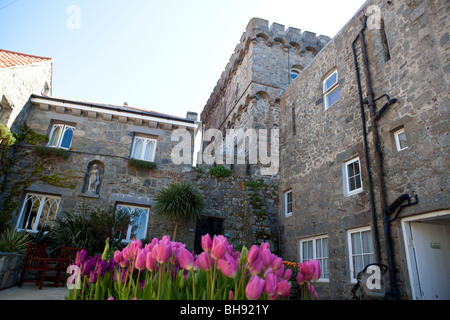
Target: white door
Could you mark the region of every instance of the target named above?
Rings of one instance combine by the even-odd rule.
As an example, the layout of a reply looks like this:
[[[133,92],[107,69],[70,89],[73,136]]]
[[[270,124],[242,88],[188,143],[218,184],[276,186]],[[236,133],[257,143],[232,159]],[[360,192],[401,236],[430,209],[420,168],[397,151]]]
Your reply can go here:
[[[450,300],[450,224],[443,224],[436,220],[423,220],[419,222],[409,222],[409,237],[410,272],[412,273],[414,298],[428,300]]]

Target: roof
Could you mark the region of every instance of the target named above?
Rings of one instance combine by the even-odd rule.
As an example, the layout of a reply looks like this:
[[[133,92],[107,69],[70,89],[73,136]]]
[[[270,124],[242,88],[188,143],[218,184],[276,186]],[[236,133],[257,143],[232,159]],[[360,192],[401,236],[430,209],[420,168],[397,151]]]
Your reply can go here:
[[[51,58],[37,56],[21,53],[0,49],[0,68],[5,68],[17,66],[21,66],[44,62],[54,60]]]
[[[91,107],[95,107],[103,109],[112,111],[125,112],[131,113],[140,116],[148,116],[157,118],[162,119],[185,122],[188,123],[195,123],[195,121],[189,119],[166,114],[139,108],[133,107],[126,105],[118,105],[101,103],[84,101],[71,99],[65,99],[56,97],[42,96],[32,94],[31,98],[40,99],[44,99],[50,102],[55,102],[64,104],[66,103],[76,105]]]

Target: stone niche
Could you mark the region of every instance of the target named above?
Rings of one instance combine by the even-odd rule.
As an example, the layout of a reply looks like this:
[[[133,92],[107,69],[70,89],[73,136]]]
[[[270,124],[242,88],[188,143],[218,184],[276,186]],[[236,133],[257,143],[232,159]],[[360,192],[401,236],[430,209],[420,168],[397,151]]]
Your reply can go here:
[[[95,160],[90,162],[86,170],[83,187],[81,195],[88,197],[99,198],[100,191],[103,180],[105,170],[105,166],[102,161]]]

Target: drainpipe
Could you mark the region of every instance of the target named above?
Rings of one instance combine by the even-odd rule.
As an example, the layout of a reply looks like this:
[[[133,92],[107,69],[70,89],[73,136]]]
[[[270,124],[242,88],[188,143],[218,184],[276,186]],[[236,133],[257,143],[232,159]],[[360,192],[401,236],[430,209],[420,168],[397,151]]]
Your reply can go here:
[[[367,135],[365,114],[364,109],[364,102],[362,94],[362,90],[361,86],[359,65],[358,63],[355,45],[359,38],[362,39],[364,30],[366,29],[366,21],[367,17],[365,17],[363,27],[355,39],[352,44],[353,53],[354,57],[354,64],[356,71],[356,75],[358,87],[358,91],[360,103],[362,126],[364,145],[365,158],[368,177],[369,190],[369,194],[371,207],[371,211],[373,224],[373,228],[375,247],[375,263],[381,263],[380,243],[379,238],[375,200],[372,173],[371,171],[370,156],[368,149]]]

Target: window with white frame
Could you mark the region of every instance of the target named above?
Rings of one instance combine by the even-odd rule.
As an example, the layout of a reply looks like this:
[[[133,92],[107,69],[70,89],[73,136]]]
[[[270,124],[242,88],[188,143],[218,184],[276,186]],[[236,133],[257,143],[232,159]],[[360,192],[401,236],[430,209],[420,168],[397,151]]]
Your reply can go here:
[[[343,176],[344,175],[343,179],[344,189],[344,196],[350,196],[362,192],[363,190],[361,174],[361,170],[360,161],[359,157],[358,157],[348,161],[344,164]]]
[[[26,196],[17,225],[16,229],[34,233],[39,231],[46,226],[50,225],[55,219],[58,212],[60,201],[60,197],[48,195],[28,193]]]
[[[292,190],[289,190],[284,193],[284,213],[285,217],[288,217],[292,215]]]
[[[132,151],[131,156],[132,158],[146,161],[153,162],[155,157],[156,143],[158,142],[154,139],[152,139],[140,136],[135,136],[134,138]]]
[[[130,205],[120,204],[116,206],[116,212],[120,211],[125,214],[131,216],[131,222],[127,229],[124,233],[119,236],[123,237],[123,241],[127,242],[131,241],[135,239],[141,239],[141,240],[146,238],[147,228],[149,216],[149,208],[139,207],[134,206]]]
[[[54,124],[50,133],[49,141],[47,146],[52,147],[66,149],[70,149],[72,143],[75,127],[69,125],[63,124]]]
[[[369,264],[374,263],[374,251],[373,246],[372,233],[370,227],[363,227],[365,228],[354,229],[348,231],[348,244],[349,248],[350,268],[350,277],[352,282],[356,282],[356,277],[359,272],[363,270],[365,266]]]
[[[394,132],[395,141],[396,143],[397,151],[401,151],[406,149],[408,148],[405,130],[406,129],[402,128]]]
[[[329,281],[329,265],[328,242],[328,236],[319,236],[300,240],[300,246],[299,244],[300,253],[299,251],[300,262],[305,262],[313,259],[318,261],[320,265],[321,271],[321,275],[319,281]]]
[[[324,100],[325,110],[327,109],[336,103],[340,98],[340,91],[338,81],[338,74],[336,69],[335,71],[328,76],[323,82],[323,88]]]

